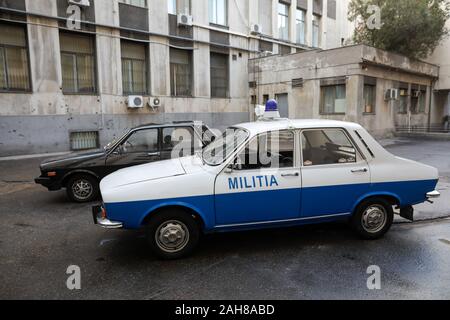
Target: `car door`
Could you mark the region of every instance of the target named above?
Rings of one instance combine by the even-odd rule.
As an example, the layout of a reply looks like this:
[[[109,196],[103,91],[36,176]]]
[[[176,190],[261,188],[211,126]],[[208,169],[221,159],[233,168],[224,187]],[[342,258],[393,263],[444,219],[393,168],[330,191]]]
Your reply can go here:
[[[276,131],[259,135],[250,141],[234,160],[230,162],[228,167],[217,176],[215,187],[216,224],[220,226],[265,222],[272,222],[299,218],[300,212],[301,190],[301,178],[298,157],[295,149],[296,133],[292,131]]]
[[[161,160],[161,155],[159,139],[159,128],[153,128],[151,129],[143,129],[132,132],[113,152],[109,154],[106,160],[106,166],[107,170],[110,173],[122,168]]]
[[[181,157],[188,156],[193,154],[195,149],[201,150],[202,146],[202,142],[200,138],[194,134],[194,127],[168,127],[162,128],[161,157],[163,159],[169,159]]]
[[[360,197],[367,193],[370,187],[370,169],[366,161],[359,152],[351,138],[344,129],[336,128],[303,130],[301,134],[302,156],[302,217],[307,218],[335,215],[343,215],[350,214],[355,204]]]

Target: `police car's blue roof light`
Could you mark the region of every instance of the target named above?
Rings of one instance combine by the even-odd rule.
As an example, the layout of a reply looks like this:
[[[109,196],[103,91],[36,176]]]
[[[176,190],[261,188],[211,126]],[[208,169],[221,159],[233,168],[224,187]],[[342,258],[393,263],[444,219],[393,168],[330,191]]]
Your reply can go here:
[[[268,112],[274,112],[278,111],[278,102],[276,100],[272,99],[266,102],[265,111]]]

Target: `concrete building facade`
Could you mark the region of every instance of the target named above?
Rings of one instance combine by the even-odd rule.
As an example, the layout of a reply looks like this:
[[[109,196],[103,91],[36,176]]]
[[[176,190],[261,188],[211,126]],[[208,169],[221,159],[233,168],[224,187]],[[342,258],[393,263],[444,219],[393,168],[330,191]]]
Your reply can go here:
[[[328,50],[311,51],[282,56],[273,56],[251,60],[249,68],[250,79],[256,83],[251,92],[253,102],[258,103],[273,97],[279,100],[282,115],[291,118],[317,118],[358,122],[376,136],[382,137],[392,134],[396,127],[409,126],[423,126],[438,117],[440,110],[433,109],[431,102],[432,89],[439,75],[439,66],[420,61],[411,60],[406,57],[363,45],[357,45]]]
[[[310,50],[316,47],[324,49],[338,47],[351,35],[351,27],[346,18],[347,0],[106,0],[73,1],[65,0],[0,0],[0,156],[65,151],[76,148],[76,139],[83,137],[91,147],[105,144],[128,128],[144,123],[184,120],[201,120],[211,126],[221,128],[230,124],[249,120],[252,114],[249,93],[249,59],[269,54],[281,55]],[[130,109],[127,104],[128,96],[143,96],[144,108]],[[178,21],[178,14],[186,14],[188,21]],[[149,107],[155,104],[155,97],[160,101],[158,108]],[[194,20],[189,24],[189,15]]]
[[[439,66],[439,78],[435,85],[433,95],[433,105],[435,106],[436,110],[431,120],[431,124],[441,124],[447,122],[447,128],[450,116],[450,37],[446,37],[440,44],[433,53],[427,60],[428,61]],[[450,20],[448,20],[445,27],[450,30]]]

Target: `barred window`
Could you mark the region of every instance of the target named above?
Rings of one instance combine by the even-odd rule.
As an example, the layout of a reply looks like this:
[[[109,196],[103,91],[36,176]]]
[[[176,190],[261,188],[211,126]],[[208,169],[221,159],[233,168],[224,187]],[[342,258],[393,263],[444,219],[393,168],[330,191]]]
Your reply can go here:
[[[211,96],[214,97],[224,98],[228,97],[229,78],[228,74],[229,56],[225,54],[216,53],[211,51],[210,56],[210,65],[211,71],[210,69],[211,79]]]
[[[95,53],[94,39],[90,36],[61,32],[60,35],[61,57],[62,66],[63,88],[63,92],[71,94],[76,93],[96,93]]]
[[[147,44],[134,43],[129,41],[121,41],[122,65],[122,72],[123,92],[127,95],[146,95],[148,91],[147,80]]]
[[[30,82],[27,47],[26,40],[26,32],[24,27],[6,24],[0,24],[0,91],[28,91],[31,89]]]
[[[171,83],[171,96],[192,96],[192,51],[187,50],[183,50],[171,48],[170,51],[170,61]]]

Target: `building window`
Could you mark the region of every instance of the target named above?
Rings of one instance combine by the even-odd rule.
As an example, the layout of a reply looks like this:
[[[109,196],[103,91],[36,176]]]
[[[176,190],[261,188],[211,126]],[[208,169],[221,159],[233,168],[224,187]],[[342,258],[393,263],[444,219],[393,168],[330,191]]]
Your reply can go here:
[[[270,98],[268,94],[264,94],[263,97],[263,105],[267,105],[266,104]]]
[[[338,84],[340,85],[321,86],[321,114],[346,114],[346,84]]]
[[[416,87],[412,90],[411,103],[411,112],[414,113],[425,113],[426,103],[426,91],[422,88],[419,86],[413,86]]]
[[[315,47],[319,47],[320,43],[320,21],[321,17],[318,15],[313,15],[312,28],[312,46]]]
[[[127,41],[121,41],[122,65],[122,73],[123,93],[127,95],[146,95],[148,90],[147,81],[148,74],[147,71],[147,47],[145,44],[135,43]]]
[[[305,44],[306,34],[306,22],[305,24],[306,18],[306,11],[301,9],[297,9],[296,14],[296,42],[299,44]]]
[[[190,0],[168,0],[168,10],[169,14],[177,15],[178,14],[187,14],[189,15],[191,11],[190,8]]]
[[[374,114],[376,109],[376,78],[372,78],[366,77],[365,80],[363,92],[364,100],[364,111],[362,111],[366,114]]]
[[[140,7],[147,7],[147,0],[119,0],[119,2],[126,4],[127,4]]]
[[[62,32],[60,35],[61,59],[62,64],[63,92],[71,94],[74,93],[82,93],[87,94],[96,92],[95,58],[94,39],[90,36]]]
[[[228,23],[228,0],[209,0],[209,13],[210,23],[218,25],[221,25],[226,26]]]
[[[283,40],[289,40],[289,6],[283,3],[278,3],[278,22],[279,38]]]
[[[171,96],[192,96],[192,52],[188,50],[183,50],[171,48],[170,51],[171,92]]]
[[[224,98],[228,97],[229,79],[229,73],[228,69],[229,63],[229,55],[211,52],[210,55],[210,65],[211,87],[211,96],[213,97]]]
[[[418,100],[418,112],[421,113],[425,113],[426,111],[426,92],[425,90],[421,90],[420,93]]]
[[[26,34],[25,28],[18,26],[3,24],[0,25],[0,91],[30,91],[30,83]]]
[[[404,87],[399,89],[399,93],[398,112],[400,114],[405,114],[407,113],[408,99],[409,96],[407,87]]]

